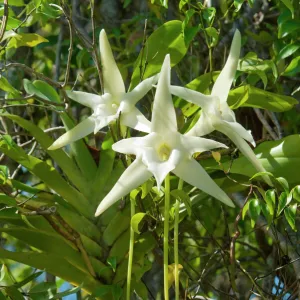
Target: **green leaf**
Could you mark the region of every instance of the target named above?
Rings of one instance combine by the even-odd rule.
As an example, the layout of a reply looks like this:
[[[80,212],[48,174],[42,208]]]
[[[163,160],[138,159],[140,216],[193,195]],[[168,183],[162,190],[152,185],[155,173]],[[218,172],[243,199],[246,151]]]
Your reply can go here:
[[[286,219],[291,227],[294,231],[297,231],[297,228],[295,223],[297,207],[297,204],[296,204],[289,206],[285,208],[284,213]]]
[[[279,40],[281,38],[283,38],[297,30],[299,30],[300,24],[300,20],[289,20],[281,24],[279,24],[278,36]]]
[[[276,180],[284,190],[287,194],[289,191],[289,185],[286,179],[282,177],[278,177],[277,179],[276,177]]]
[[[154,184],[154,181],[151,179],[147,180],[143,185],[142,183],[141,190],[142,192],[141,199],[143,199],[148,195],[152,188]]]
[[[21,23],[21,21],[15,18],[8,16],[6,30],[9,30],[17,28]]]
[[[249,206],[250,202],[248,201],[244,206],[242,212],[242,220],[244,220],[245,216],[249,209]]]
[[[111,267],[114,272],[116,271],[117,263],[117,258],[115,257],[109,257],[107,260],[107,262]]]
[[[290,0],[281,0],[290,11],[292,15],[292,18],[294,18],[294,11],[293,2]]]
[[[22,0],[10,0],[9,3],[9,5],[14,6],[25,6],[24,1]],[[0,3],[4,3],[4,1],[2,0],[0,0]]]
[[[300,186],[298,185],[295,187],[294,187],[292,191],[291,191],[293,199],[294,199],[298,202],[300,202]]]
[[[234,2],[233,2],[236,9],[235,8],[235,12],[237,12],[241,9],[242,5],[244,2],[244,0],[234,0]]]
[[[294,58],[290,63],[285,70],[281,75],[286,76],[290,76],[292,77],[300,73],[300,56]]]
[[[209,46],[211,47],[215,47],[218,42],[219,36],[219,34],[217,30],[213,27],[207,27],[209,28],[205,28],[206,34],[210,37],[210,41]]]
[[[265,195],[265,200],[270,213],[273,217],[274,213],[274,209],[276,202],[276,196],[274,188],[273,190],[267,190],[266,194]]]
[[[211,26],[216,14],[216,8],[212,7],[207,7],[203,9],[202,14],[204,19],[208,22],[209,26]]]
[[[50,101],[57,102],[61,102],[59,96],[54,88],[47,83],[40,80],[35,80],[33,83],[29,80],[25,78],[23,81],[25,91],[29,94],[33,94],[38,96],[43,99]]]
[[[92,209],[83,195],[65,181],[55,168],[49,165],[45,162],[30,155],[27,155],[25,151],[21,148],[14,144],[7,143],[7,139],[3,136],[1,141],[0,139],[0,150],[8,156],[14,160],[28,169],[31,173],[35,175],[47,184],[47,185],[58,193],[83,215],[89,218],[94,215],[94,210]]]
[[[230,91],[228,99],[228,103],[233,110],[239,107],[251,107],[258,108],[267,109],[271,111],[278,112],[286,111],[292,108],[297,103],[296,99],[288,96],[276,94],[259,89],[249,85],[245,85]]]
[[[279,176],[284,177],[290,185],[300,184],[300,153],[298,149],[300,149],[300,135],[291,135],[280,140],[274,141],[267,141],[262,143],[254,149],[254,153],[255,153],[265,169],[276,177]],[[256,170],[248,160],[245,157],[241,156],[237,159],[235,159],[230,170],[231,173],[244,175],[250,177],[257,173]],[[230,162],[224,162],[223,167],[228,170]],[[213,169],[220,169],[220,166],[212,166]]]
[[[5,77],[1,76],[0,77],[0,89],[8,93],[10,93],[13,98],[17,98],[21,96],[21,93],[11,85]]]
[[[17,288],[13,286],[8,286],[10,287],[6,287],[5,290],[6,294],[8,295],[10,299],[17,300],[23,300],[24,298],[22,294]]]
[[[49,291],[53,290],[52,291],[57,289],[56,284],[55,282],[41,282],[37,284],[30,289],[30,293],[36,293],[48,291],[51,290]]]
[[[191,202],[190,198],[186,192],[182,190],[176,189],[171,191],[171,195],[176,199],[180,201],[182,203],[184,203],[186,209],[189,216],[191,216]]]
[[[49,298],[49,300],[60,299],[63,297],[65,297],[76,293],[80,291],[82,287],[82,283],[80,286],[72,288],[72,289],[67,290],[63,292],[58,293]]]
[[[8,114],[0,114],[0,116],[6,117],[12,120],[25,129],[31,133],[40,144],[42,148],[46,151],[49,156],[53,158],[53,159],[76,187],[86,195],[89,195],[90,189],[89,191],[88,183],[87,179],[83,176],[74,162],[70,158],[62,149],[58,149],[53,151],[47,149],[53,142],[53,140],[37,126],[31,122],[24,119],[19,116]],[[90,174],[93,174],[92,169],[90,169]],[[89,166],[89,164],[86,165]]]
[[[292,43],[294,44],[289,44],[285,46],[285,47],[281,49],[277,57],[278,62],[280,60],[288,57],[295,53],[300,47],[300,43]]]
[[[286,206],[288,201],[288,194],[286,192],[282,192],[279,197],[278,204],[277,216],[279,216]]]
[[[33,47],[34,47],[42,43],[48,42],[48,40],[41,36],[35,33],[18,33],[18,35],[11,38],[11,39],[8,43],[7,48],[18,48],[22,46]]]
[[[141,74],[140,73],[140,65],[144,70],[145,66],[145,62],[147,61],[147,65],[144,74],[143,79],[147,78],[159,72],[160,72],[161,66],[167,53],[170,54],[171,60],[171,66],[176,65],[185,55],[187,51],[187,46],[185,45],[184,38],[182,32],[182,22],[177,20],[173,20],[165,23],[160,27],[154,31],[146,41],[146,50],[141,52],[136,60],[129,90],[132,90],[140,81]]]
[[[143,224],[144,223],[141,223],[146,215],[148,214],[140,212],[138,213],[136,213],[131,219],[131,227],[135,233],[140,234],[141,232],[140,233],[140,228],[142,228]]]
[[[253,228],[259,215],[260,215],[261,209],[260,203],[258,199],[253,199],[249,201],[249,210],[251,221],[251,227]]]
[[[14,286],[18,288],[19,288],[34,280],[44,273],[43,271],[39,271],[37,272],[36,272],[32,274],[20,282],[15,283]],[[0,281],[1,283],[1,279]]]
[[[72,265],[64,258],[59,255],[47,253],[29,252],[31,251],[23,252],[14,252],[10,251],[0,248],[0,257],[4,259],[10,259],[22,263],[29,265],[35,268],[44,270],[50,273],[74,284],[79,285],[83,283],[83,288],[91,293],[94,289],[102,285],[102,283],[92,278],[92,276],[78,269]]]
[[[268,206],[264,203],[259,204],[261,205],[261,209],[267,221],[267,222],[269,226],[272,222],[273,218],[273,216],[270,211]]]

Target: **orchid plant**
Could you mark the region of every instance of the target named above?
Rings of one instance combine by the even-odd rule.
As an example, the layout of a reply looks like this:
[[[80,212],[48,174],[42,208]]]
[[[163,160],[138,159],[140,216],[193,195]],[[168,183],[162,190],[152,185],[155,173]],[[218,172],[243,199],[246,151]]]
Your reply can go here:
[[[217,79],[212,89],[211,95],[209,96],[193,90],[178,86],[171,86],[170,89],[171,93],[188,101],[200,106],[202,109],[200,118],[194,126],[187,133],[188,136],[202,136],[210,133],[215,130],[219,131],[229,137],[238,148],[249,160],[257,170],[259,172],[267,172],[255,155],[251,148],[245,141],[245,140],[252,144],[255,148],[256,144],[250,132],[246,130],[243,126],[236,121],[235,115],[228,105],[227,102],[228,95],[237,70],[241,46],[241,37],[240,32],[236,29],[233,39],[228,58],[224,67]],[[272,184],[268,176],[263,176],[268,184],[272,186]]]
[[[149,134],[141,137],[133,137],[121,140],[112,145],[112,150],[128,155],[134,155],[135,159],[126,169],[113,187],[99,204],[95,216],[99,216],[112,205],[126,195],[154,176],[159,190],[165,180],[164,243],[164,287],[165,299],[168,299],[168,250],[169,218],[170,184],[169,172],[171,172],[180,178],[181,188],[183,181],[199,189],[229,206],[234,207],[233,203],[226,193],[220,188],[193,157],[194,154],[217,148],[229,148],[225,145],[215,141],[200,137],[216,130],[220,131],[229,137],[260,172],[266,172],[245,140],[255,146],[255,142],[250,132],[237,122],[234,113],[227,104],[227,98],[237,67],[240,52],[241,40],[239,30],[235,33],[228,59],[225,66],[213,87],[211,95],[204,95],[198,92],[177,86],[171,86],[170,79],[170,56],[166,55],[161,70],[161,74],[145,79],[131,91],[126,93],[122,77],[114,59],[105,31],[103,29],[100,34],[100,51],[103,70],[104,95],[98,95],[77,91],[68,91],[67,93],[70,98],[92,109],[94,113],[84,121],[63,135],[50,146],[49,150],[54,150],[79,139],[93,132],[95,133],[115,120],[120,117],[121,124]],[[202,107],[202,112],[199,120],[190,131],[184,134],[178,133],[176,116],[172,100],[172,94],[178,96]],[[153,106],[151,124],[134,105],[157,83]],[[131,270],[134,240],[134,233],[131,229],[127,284],[127,299],[130,299],[130,290]],[[174,241],[176,299],[179,299],[178,247]],[[175,215],[178,223],[179,203],[176,202]],[[265,176],[265,180],[271,185],[269,178]],[[132,216],[135,206],[131,205]],[[179,225],[174,224],[174,231]]]
[[[96,133],[103,128],[120,117],[120,121],[121,125],[128,126],[140,131],[146,132],[150,132],[150,122],[144,116],[135,106],[138,101],[143,98],[146,94],[158,80],[158,75],[146,79],[140,83],[131,91],[126,93],[123,79],[115,61],[113,55],[105,30],[101,30],[99,39],[101,60],[102,64],[103,75],[104,95],[100,95],[77,91],[66,91],[68,97],[81,104],[91,108],[94,113],[75,127],[58,138],[49,148],[49,150],[55,150],[82,138],[93,132]]]

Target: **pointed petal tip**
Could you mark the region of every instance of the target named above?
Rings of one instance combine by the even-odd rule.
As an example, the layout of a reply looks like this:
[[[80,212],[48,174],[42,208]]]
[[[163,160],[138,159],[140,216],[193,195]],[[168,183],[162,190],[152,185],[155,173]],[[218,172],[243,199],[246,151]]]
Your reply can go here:
[[[51,146],[46,149],[49,150],[55,150],[59,148],[59,146],[55,146],[55,141]]]

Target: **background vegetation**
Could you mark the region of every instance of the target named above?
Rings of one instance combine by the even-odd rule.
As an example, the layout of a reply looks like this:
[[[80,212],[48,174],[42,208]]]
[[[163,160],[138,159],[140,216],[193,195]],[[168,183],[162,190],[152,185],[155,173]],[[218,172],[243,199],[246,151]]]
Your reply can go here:
[[[241,124],[251,130],[258,145],[255,151],[266,169],[273,174],[275,185],[273,189],[258,180],[252,167],[223,135],[214,132],[210,137],[231,146],[229,151],[201,154],[197,158],[221,187],[234,198],[236,209],[229,208],[188,185],[181,191],[176,190],[177,179],[171,179],[173,204],[177,198],[182,202],[179,229],[179,258],[182,269],[180,276],[181,299],[300,299],[299,224],[297,213],[300,198],[300,137],[298,133],[300,122],[298,100],[300,93],[300,17],[299,0],[274,0],[166,1],[106,0],[98,1],[2,0],[0,6],[2,22],[0,32],[1,77],[0,174],[0,257],[2,264],[0,279],[0,299],[57,299],[67,296],[79,299],[121,299],[125,294],[130,218],[129,196],[96,219],[94,213],[99,201],[105,196],[124,170],[122,158],[110,149],[114,139],[121,139],[118,132],[113,136],[105,130],[73,144],[63,150],[47,151],[54,139],[89,115],[89,109],[69,100],[64,90],[73,88],[92,93],[101,93],[101,66],[98,49],[98,37],[101,29],[105,28],[127,87],[132,88],[141,80],[158,72],[165,55],[170,52],[172,63],[172,83],[189,87],[207,94],[226,60],[234,31],[238,28],[242,34],[242,52],[235,83],[230,93],[229,102]],[[131,221],[136,233],[132,284],[135,299],[162,299],[162,225],[163,191],[157,191],[154,180],[150,180],[129,195],[136,201],[137,214]],[[200,112],[196,106],[174,97],[180,131],[185,132],[197,120]],[[139,104],[139,108],[150,119],[153,94],[149,93]],[[173,293],[173,257],[170,251],[170,293]],[[169,245],[172,251],[172,230]]]

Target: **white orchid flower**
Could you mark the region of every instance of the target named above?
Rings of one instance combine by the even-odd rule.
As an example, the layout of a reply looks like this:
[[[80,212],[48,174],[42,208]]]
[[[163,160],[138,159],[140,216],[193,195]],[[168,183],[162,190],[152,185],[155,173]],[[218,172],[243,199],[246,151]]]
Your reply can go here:
[[[131,91],[126,93],[123,79],[114,59],[110,45],[104,30],[100,31],[100,51],[102,66],[104,92],[103,96],[79,91],[67,91],[67,96],[81,104],[89,107],[93,110],[93,114],[69,131],[56,140],[48,149],[53,150],[59,148],[84,137],[92,132],[96,133],[111,122],[121,116],[120,121],[121,125],[127,126],[143,132],[150,132],[150,122],[144,116],[135,106],[138,101],[146,95],[146,94],[158,80],[158,75],[146,79],[140,83]]]
[[[252,144],[254,148],[256,144],[250,131],[248,131],[236,121],[235,115],[228,105],[227,100],[230,89],[237,69],[241,45],[241,37],[240,32],[236,29],[233,39],[228,59],[223,69],[217,79],[214,85],[210,96],[183,87],[175,86],[170,86],[170,92],[175,95],[188,101],[200,106],[202,108],[201,115],[198,121],[187,134],[189,136],[202,136],[210,133],[215,130],[219,131],[228,136],[237,147],[244,155],[253,164],[257,171],[262,172],[266,172],[266,171],[250,147],[245,140]],[[267,176],[263,176],[266,182],[270,185],[273,185]]]
[[[220,147],[227,148],[225,145],[211,140],[180,134],[177,130],[177,124],[175,112],[169,88],[170,84],[170,58],[168,54],[164,61],[155,96],[153,107],[151,127],[151,131],[147,136],[130,138],[119,141],[112,146],[113,150],[126,154],[134,154],[136,157],[135,161],[126,169],[110,192],[106,196],[99,205],[96,212],[96,216],[100,215],[109,207],[132,190],[138,187],[154,175],[159,188],[168,173],[172,172],[183,180],[232,207],[235,206],[225,192],[213,181],[200,164],[195,161],[191,156],[196,152],[201,152]]]

